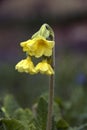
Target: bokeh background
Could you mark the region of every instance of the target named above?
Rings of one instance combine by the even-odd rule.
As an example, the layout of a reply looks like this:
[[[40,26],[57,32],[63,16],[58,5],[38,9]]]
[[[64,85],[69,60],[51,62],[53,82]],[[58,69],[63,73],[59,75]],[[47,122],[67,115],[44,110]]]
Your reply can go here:
[[[44,93],[48,93],[48,77],[44,75],[37,75],[33,76],[22,73],[17,73],[19,72],[15,71],[15,67],[16,63],[25,57],[25,55],[22,51],[22,49],[19,45],[21,41],[24,41],[30,38],[34,32],[35,33],[38,30],[43,23],[48,23],[53,29],[55,34],[56,48],[56,65],[55,88],[55,96],[56,96],[63,100],[67,102],[71,101],[77,104],[75,105],[78,106],[86,106],[87,102],[85,100],[87,97],[87,90],[87,35],[87,1],[85,0],[21,0],[0,0],[0,98],[7,94],[8,93],[13,94],[21,106],[26,107],[31,107],[32,103],[33,103],[37,100],[40,95]],[[69,106],[71,104],[68,104],[68,108]]]

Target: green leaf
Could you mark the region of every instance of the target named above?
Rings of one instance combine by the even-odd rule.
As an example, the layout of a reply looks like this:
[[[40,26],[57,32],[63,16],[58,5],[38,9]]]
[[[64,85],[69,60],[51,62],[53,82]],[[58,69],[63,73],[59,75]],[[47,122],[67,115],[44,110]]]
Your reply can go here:
[[[5,117],[5,113],[3,111],[1,107],[0,109],[0,119]]]
[[[56,126],[58,130],[67,130],[68,127],[69,129],[69,125],[64,119],[60,119],[57,123],[56,121]]]
[[[26,108],[28,109],[24,109],[20,108],[18,109],[14,112],[13,118],[14,117],[16,119],[21,121],[24,125],[28,125],[31,120],[33,119],[33,115],[30,109]]]
[[[15,129],[20,128],[21,126],[21,125],[28,130],[28,129],[30,130],[34,130],[35,126],[34,128],[33,119],[33,115],[32,111],[28,108],[24,109],[19,106],[12,95],[7,95],[4,99],[4,106],[0,109],[2,110],[1,113],[2,111],[1,115],[2,114],[4,113],[5,116],[1,116],[3,120],[0,120],[1,121],[1,125],[0,128],[2,128],[4,130],[5,127],[5,130],[9,130],[9,124],[10,126],[10,127],[14,127],[13,130],[17,130]],[[18,124],[17,128],[16,128],[16,124]],[[15,128],[14,125],[11,124],[15,124]],[[22,129],[17,129],[20,130]],[[8,119],[5,119],[6,118]],[[9,119],[11,120],[8,120]]]
[[[40,97],[38,104],[37,109],[35,120],[35,124],[36,130],[45,130],[46,128],[47,116],[47,112],[48,104],[46,100],[45,101],[44,97]]]
[[[57,122],[62,118],[61,111],[58,104],[55,102],[54,101],[53,107],[54,111],[53,114],[55,123],[56,122]]]
[[[16,110],[20,107],[19,106],[12,95],[7,95],[4,99],[4,106],[2,110],[4,111],[6,116],[11,117],[12,117],[15,111]]]
[[[14,119],[3,119],[1,120],[0,121],[0,130],[28,130],[30,129],[26,129],[26,128],[21,122]]]

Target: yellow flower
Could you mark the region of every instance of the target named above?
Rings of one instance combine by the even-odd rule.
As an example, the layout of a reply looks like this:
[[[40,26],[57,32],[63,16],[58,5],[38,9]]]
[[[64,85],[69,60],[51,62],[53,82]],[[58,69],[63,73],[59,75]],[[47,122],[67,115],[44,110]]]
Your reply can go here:
[[[20,43],[21,47],[23,47],[23,51],[26,52],[31,56],[36,56],[34,57],[38,58],[44,55],[44,56],[48,56],[48,57],[52,55],[52,50],[54,46],[54,41],[51,41],[47,40],[43,37],[39,35],[39,36],[36,37],[27,41]]]
[[[37,64],[35,68],[36,72],[38,73],[39,72],[43,74],[52,75],[54,74],[54,70],[52,69],[51,65],[47,63],[47,60],[43,60],[43,61]]]
[[[26,57],[28,58],[24,59],[17,63],[16,67],[15,65],[15,69],[16,69],[20,72],[24,72],[32,74],[33,74],[37,73],[35,71],[33,62],[32,62],[30,57]]]

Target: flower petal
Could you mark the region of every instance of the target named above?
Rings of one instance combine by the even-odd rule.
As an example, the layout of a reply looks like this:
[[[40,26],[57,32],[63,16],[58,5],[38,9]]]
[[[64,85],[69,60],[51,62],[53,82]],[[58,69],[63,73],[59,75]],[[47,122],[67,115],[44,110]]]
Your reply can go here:
[[[15,67],[15,69],[19,71],[20,72],[24,72],[32,74],[36,74],[36,73],[33,62],[32,62],[30,57],[27,57],[27,58],[20,61]]]
[[[50,64],[47,63],[47,60],[43,60],[43,61],[37,64],[35,68],[36,72],[38,73],[39,72],[43,74],[52,75],[54,74],[54,72]]]
[[[51,56],[52,54],[52,49],[54,46],[54,41],[50,41],[45,39],[45,38],[41,36],[38,36],[30,40],[23,42],[19,45],[21,45],[22,48],[23,46],[23,51],[28,53],[30,56],[34,56],[38,58],[44,55],[45,56]]]

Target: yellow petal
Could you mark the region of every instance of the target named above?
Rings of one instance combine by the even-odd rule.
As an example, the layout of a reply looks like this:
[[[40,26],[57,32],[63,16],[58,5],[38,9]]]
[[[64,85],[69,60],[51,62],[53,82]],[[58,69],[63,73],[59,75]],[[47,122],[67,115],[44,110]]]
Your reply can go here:
[[[34,66],[33,62],[32,62],[30,57],[27,57],[27,58],[20,61],[15,67],[15,69],[19,71],[20,72],[24,72],[32,74],[36,74],[34,67]]]
[[[21,45],[22,48],[23,46],[23,51],[27,52],[30,56],[34,56],[38,58],[44,55],[45,56],[51,56],[52,54],[52,50],[54,46],[54,41],[50,41],[45,39],[45,38],[41,36],[38,36],[30,40],[23,42],[19,45]]]
[[[39,72],[43,74],[52,75],[54,74],[54,72],[50,64],[48,64],[46,60],[43,60],[43,61],[37,64],[35,68],[36,72],[38,73]]]

